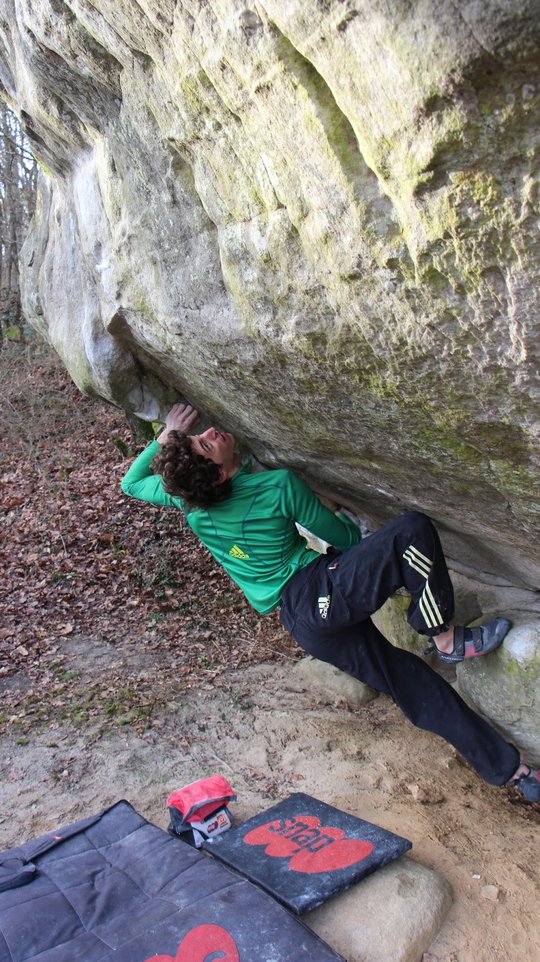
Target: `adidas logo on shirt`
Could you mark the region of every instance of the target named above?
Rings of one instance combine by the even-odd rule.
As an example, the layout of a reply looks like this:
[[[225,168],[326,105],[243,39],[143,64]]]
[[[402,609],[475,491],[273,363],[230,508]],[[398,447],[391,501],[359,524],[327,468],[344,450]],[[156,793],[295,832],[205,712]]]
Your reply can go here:
[[[234,546],[229,550],[228,554],[232,557],[245,560],[249,559],[249,555],[236,545],[232,545]]]
[[[330,606],[331,598],[328,594],[327,596],[322,596],[318,598],[318,606],[320,614],[323,619],[327,618],[329,608]]]

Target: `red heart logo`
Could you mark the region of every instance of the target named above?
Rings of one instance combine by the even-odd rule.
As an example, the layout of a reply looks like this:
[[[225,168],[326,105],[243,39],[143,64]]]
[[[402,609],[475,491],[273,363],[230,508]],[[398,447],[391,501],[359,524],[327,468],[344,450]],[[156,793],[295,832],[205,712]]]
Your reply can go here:
[[[180,944],[175,957],[161,954],[152,956],[146,959],[145,962],[240,962],[238,950],[235,942],[226,930],[219,926],[206,924],[195,927],[188,932]]]
[[[290,858],[289,866],[291,870],[303,873],[318,873],[342,869],[358,863],[369,856],[373,850],[373,845],[365,840],[347,839],[343,830],[339,828],[322,826],[319,817],[307,816],[294,816],[269,822],[249,832],[244,838],[245,843],[251,845],[265,845],[265,854],[271,857]]]

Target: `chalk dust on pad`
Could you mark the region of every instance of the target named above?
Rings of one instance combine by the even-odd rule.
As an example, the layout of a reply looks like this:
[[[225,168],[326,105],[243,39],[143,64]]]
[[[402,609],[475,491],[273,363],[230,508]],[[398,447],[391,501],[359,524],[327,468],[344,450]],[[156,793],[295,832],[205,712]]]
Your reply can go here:
[[[371,823],[341,811],[304,793],[296,793],[214,840],[204,843],[203,847],[229,866],[260,886],[293,911],[300,914],[315,908],[410,849],[411,842]]]

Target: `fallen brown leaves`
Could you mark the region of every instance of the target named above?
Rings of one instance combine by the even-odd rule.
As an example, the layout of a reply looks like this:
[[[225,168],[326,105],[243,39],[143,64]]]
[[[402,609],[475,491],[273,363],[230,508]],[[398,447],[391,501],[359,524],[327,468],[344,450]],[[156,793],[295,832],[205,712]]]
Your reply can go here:
[[[189,686],[210,682],[226,669],[291,655],[295,648],[274,615],[261,618],[249,607],[238,590],[197,541],[179,512],[158,509],[123,497],[118,484],[136,450],[122,413],[80,395],[51,351],[38,344],[31,350],[10,346],[0,356],[0,393],[4,415],[1,443],[0,507],[4,518],[0,556],[0,678],[4,720],[21,720],[21,709],[40,715],[39,705],[61,710],[73,696],[74,682],[62,668],[64,644],[95,637],[123,651],[159,651],[160,667],[172,671]],[[114,701],[114,712],[151,704],[152,694],[140,676],[135,687]],[[87,697],[86,710],[96,701],[108,701],[106,688]],[[121,671],[113,680],[113,689],[122,688]]]

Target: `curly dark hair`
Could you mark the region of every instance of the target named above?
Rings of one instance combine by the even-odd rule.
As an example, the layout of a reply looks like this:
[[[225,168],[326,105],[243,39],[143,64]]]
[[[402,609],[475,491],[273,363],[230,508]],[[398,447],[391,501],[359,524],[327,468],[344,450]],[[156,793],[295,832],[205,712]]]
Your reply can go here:
[[[173,429],[168,434],[166,442],[153,460],[152,465],[154,471],[162,477],[164,490],[171,495],[180,497],[186,501],[189,506],[207,508],[224,500],[231,494],[231,479],[219,482],[220,466],[209,459],[195,453],[192,448],[190,438]]]

